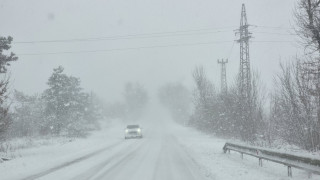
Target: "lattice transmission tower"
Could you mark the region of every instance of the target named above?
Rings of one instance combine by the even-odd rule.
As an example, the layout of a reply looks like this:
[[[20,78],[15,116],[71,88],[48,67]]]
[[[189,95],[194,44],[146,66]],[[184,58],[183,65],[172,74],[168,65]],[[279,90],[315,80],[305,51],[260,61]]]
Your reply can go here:
[[[245,5],[243,3],[242,5],[241,18],[240,23],[240,27],[236,32],[241,36],[237,41],[240,45],[240,66],[239,79],[240,101],[239,103],[240,107],[240,120],[239,124],[240,134],[243,140],[247,140],[251,141],[255,139],[256,129],[257,129],[257,125],[253,117],[253,107],[252,94],[251,75],[250,66],[249,45],[249,41],[251,37],[251,33],[249,31],[249,26],[247,20]]]
[[[221,61],[219,59],[217,60],[218,64],[221,64],[221,93],[225,93],[226,95],[227,91],[227,86],[226,71],[226,63],[228,63],[228,59],[224,60],[223,58]]]
[[[251,93],[251,76],[250,65],[249,46],[249,42],[250,38],[252,38],[251,34],[249,31],[249,26],[247,22],[246,10],[244,4],[242,4],[241,19],[240,24],[240,28],[237,30],[240,37],[237,41],[240,45],[240,75],[239,73],[240,92],[241,94],[243,99],[248,100],[250,99]]]

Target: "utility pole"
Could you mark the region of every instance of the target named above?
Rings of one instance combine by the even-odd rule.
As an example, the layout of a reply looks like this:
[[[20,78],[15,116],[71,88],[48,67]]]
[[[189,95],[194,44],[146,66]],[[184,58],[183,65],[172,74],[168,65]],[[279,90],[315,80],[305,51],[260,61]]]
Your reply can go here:
[[[239,76],[240,104],[241,112],[240,116],[241,120],[240,125],[241,123],[240,131],[241,129],[241,135],[244,140],[252,140],[254,136],[256,128],[255,129],[255,124],[252,113],[252,94],[251,75],[250,66],[249,45],[249,41],[251,37],[251,33],[249,31],[249,26],[247,22],[246,10],[244,4],[242,4],[241,18],[240,22],[240,26],[236,33],[241,37],[237,41],[240,45],[240,71]]]
[[[217,60],[218,64],[221,64],[221,93],[227,94],[227,86],[226,71],[226,63],[228,63],[228,59],[224,60],[223,58],[221,61],[219,59]]]

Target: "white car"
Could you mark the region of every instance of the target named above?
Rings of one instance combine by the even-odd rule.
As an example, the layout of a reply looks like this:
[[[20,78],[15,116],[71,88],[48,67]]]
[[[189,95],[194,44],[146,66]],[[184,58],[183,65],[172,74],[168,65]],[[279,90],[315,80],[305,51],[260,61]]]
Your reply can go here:
[[[141,138],[143,137],[141,129],[139,125],[128,125],[125,130],[125,139],[132,138]]]

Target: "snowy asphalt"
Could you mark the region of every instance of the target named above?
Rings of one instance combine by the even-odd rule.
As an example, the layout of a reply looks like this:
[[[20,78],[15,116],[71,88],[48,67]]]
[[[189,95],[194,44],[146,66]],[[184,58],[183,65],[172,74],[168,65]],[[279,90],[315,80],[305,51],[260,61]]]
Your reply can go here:
[[[51,180],[59,178],[60,179],[87,180],[97,180],[104,179],[121,180],[125,179],[138,180],[165,180],[173,179],[196,180],[206,179],[199,170],[193,160],[189,156],[187,152],[180,146],[175,137],[170,131],[164,131],[163,128],[152,129],[153,132],[147,131],[143,139],[135,139],[123,140],[84,156],[49,169],[24,178],[26,180],[38,179]]]

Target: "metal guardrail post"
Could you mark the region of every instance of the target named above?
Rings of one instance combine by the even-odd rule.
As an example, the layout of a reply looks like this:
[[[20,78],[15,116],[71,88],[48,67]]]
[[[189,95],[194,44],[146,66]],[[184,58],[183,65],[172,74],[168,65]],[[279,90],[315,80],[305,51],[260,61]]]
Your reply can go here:
[[[292,177],[292,170],[291,166],[288,166],[288,177]]]
[[[226,153],[227,152],[227,148],[225,143],[225,146],[223,148],[223,152]]]
[[[262,167],[262,158],[259,158],[259,166]]]

